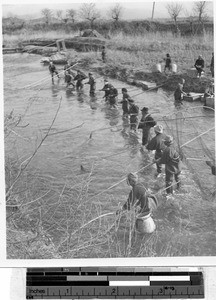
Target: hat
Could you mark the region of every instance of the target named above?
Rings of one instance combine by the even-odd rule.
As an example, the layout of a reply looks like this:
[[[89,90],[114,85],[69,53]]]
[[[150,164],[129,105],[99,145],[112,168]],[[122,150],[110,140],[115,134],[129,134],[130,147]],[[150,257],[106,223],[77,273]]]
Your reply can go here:
[[[173,137],[168,135],[168,136],[165,137],[164,142],[165,145],[171,145],[173,142]]]
[[[148,112],[148,108],[147,107],[143,107],[141,111],[145,111]]]
[[[127,89],[126,88],[122,88],[122,92],[127,92]]]
[[[161,125],[155,125],[154,127],[154,131],[157,133],[162,133],[163,131],[163,126]]]
[[[127,176],[127,180],[131,182],[129,183],[136,183],[138,180],[138,175],[134,173],[129,173]]]
[[[93,75],[91,72],[87,74],[92,75]]]

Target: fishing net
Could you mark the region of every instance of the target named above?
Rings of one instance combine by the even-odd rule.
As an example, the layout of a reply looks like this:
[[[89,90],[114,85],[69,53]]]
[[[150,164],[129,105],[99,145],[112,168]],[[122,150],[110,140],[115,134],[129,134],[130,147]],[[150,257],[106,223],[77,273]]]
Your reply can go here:
[[[173,136],[178,147],[181,158],[193,175],[193,179],[198,186],[202,193],[204,199],[208,199],[214,195],[216,186],[215,181],[216,177],[212,175],[211,169],[207,166],[206,161],[210,161],[215,163],[215,132],[214,113],[214,109],[208,108],[205,109],[200,106],[196,106],[185,109],[181,109],[167,116],[163,117],[166,127],[166,132]]]

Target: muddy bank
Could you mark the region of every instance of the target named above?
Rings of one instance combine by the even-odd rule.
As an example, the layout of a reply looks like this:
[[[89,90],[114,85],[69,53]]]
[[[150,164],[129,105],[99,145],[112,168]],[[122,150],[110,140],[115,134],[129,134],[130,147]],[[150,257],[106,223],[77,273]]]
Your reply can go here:
[[[42,53],[40,53],[42,47],[47,48],[55,48],[57,52],[57,48],[56,45],[57,41],[64,41],[66,49],[73,49],[79,52],[84,52],[95,51],[100,50],[103,45],[105,45],[105,39],[92,37],[82,37],[78,36],[68,39],[49,39],[51,40],[43,39],[35,39],[23,42],[22,41],[23,48],[24,46],[23,51],[25,51],[26,47],[32,46],[36,49],[40,49],[40,51],[39,50],[33,53],[40,54]]]
[[[204,93],[206,88],[210,82],[212,78],[205,77],[197,78],[193,78],[189,77],[186,73],[169,75],[169,76],[162,73],[156,73],[128,68],[124,66],[115,66],[106,64],[108,65],[93,68],[95,71],[102,75],[120,80],[136,86],[140,86],[144,89],[148,90],[148,86],[146,89],[146,84],[141,81],[149,82],[149,88],[151,89],[155,82],[156,86],[160,86],[164,89],[168,91],[174,91],[176,88],[178,83],[185,79],[184,90],[186,92]]]

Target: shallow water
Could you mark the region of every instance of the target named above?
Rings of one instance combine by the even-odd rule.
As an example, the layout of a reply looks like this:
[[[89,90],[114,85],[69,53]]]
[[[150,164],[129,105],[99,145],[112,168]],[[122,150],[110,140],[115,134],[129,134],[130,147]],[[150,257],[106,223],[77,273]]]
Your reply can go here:
[[[22,121],[16,129],[16,136],[12,132],[6,141],[5,156],[14,157],[21,162],[28,158],[34,151],[36,147],[47,132],[61,103],[57,116],[48,136],[29,165],[28,170],[37,173],[37,178],[42,177],[49,181],[49,189],[52,181],[51,188],[61,190],[64,186],[69,187],[89,180],[88,175],[92,175],[85,194],[90,198],[114,184],[125,177],[127,173],[136,171],[150,162],[147,154],[140,153],[141,133],[138,133],[138,137],[129,133],[126,121],[122,120],[121,104],[117,109],[109,109],[105,104],[103,98],[103,92],[98,91],[103,87],[103,78],[96,74],[97,80],[97,92],[95,98],[89,97],[89,86],[85,85],[83,93],[73,92],[66,90],[63,78],[52,83],[47,66],[40,65],[40,56],[24,54],[15,54],[13,55],[4,55],[4,103],[5,115],[13,111],[14,115],[22,115]],[[173,100],[160,88],[157,92],[145,92],[133,98],[139,107],[148,106],[155,120],[159,120],[164,116],[170,115],[176,111]],[[96,200],[100,202],[101,213],[115,210],[119,203],[123,204],[126,199],[129,189],[125,181],[102,195],[91,200],[93,204]],[[213,118],[204,118],[194,119],[193,121],[199,133],[204,132],[214,125]],[[132,97],[142,91],[119,81],[110,79],[111,83],[119,89],[119,101],[121,97],[120,89],[125,86]],[[141,179],[148,187],[152,188],[152,179],[155,169],[152,167],[141,173]],[[210,137],[207,142],[210,150],[214,153],[214,142]],[[43,79],[39,85],[28,88],[23,88]],[[185,103],[183,107],[199,106],[200,104]],[[44,214],[44,225],[49,227],[50,223],[46,219],[46,214]],[[208,114],[212,114],[199,109],[199,114]],[[206,171],[207,176],[211,177],[210,171],[207,166]],[[85,221],[94,217],[90,214]],[[56,218],[62,219],[61,213]],[[165,125],[162,120],[157,123]],[[190,133],[189,128],[185,135]],[[50,229],[51,234],[56,234]],[[61,70],[61,66],[56,67]]]

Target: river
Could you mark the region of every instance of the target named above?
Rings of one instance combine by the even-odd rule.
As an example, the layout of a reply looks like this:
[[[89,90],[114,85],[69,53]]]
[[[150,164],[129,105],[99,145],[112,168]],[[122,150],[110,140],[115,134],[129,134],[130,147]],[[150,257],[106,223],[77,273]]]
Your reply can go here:
[[[111,109],[106,106],[103,97],[104,93],[99,91],[103,86],[103,78],[96,74],[97,80],[97,91],[95,97],[89,97],[89,85],[85,85],[83,93],[66,90],[64,79],[55,79],[53,85],[47,67],[40,64],[40,57],[36,55],[22,54],[4,55],[4,104],[5,116],[13,110],[13,116],[22,115],[22,121],[5,140],[5,157],[13,158],[19,164],[30,157],[46,134],[60,105],[57,116],[48,136],[44,141],[27,168],[29,179],[20,179],[20,186],[28,184],[37,190],[24,196],[25,201],[33,201],[36,197],[44,194],[42,210],[37,208],[36,204],[41,206],[41,199],[32,205],[29,213],[42,220],[44,228],[53,238],[54,242],[58,242],[68,226],[75,229],[86,222],[101,214],[116,210],[126,200],[129,189],[125,181],[113,188],[101,193],[125,177],[128,172],[135,172],[150,162],[148,154],[140,152],[141,132],[136,136],[129,133],[127,125],[122,119],[122,112],[120,103],[117,109]],[[172,99],[162,90],[141,93],[142,90],[113,79],[108,79],[119,91],[119,101],[121,97],[121,88],[126,86],[131,96],[142,93],[134,98],[136,103],[140,108],[147,106],[155,119],[161,121],[162,117],[177,112]],[[192,120],[199,133],[206,131],[214,124],[211,113],[199,109],[199,114],[209,114],[209,118],[201,118]],[[144,170],[140,175],[141,180],[145,183],[148,188],[154,190],[155,184],[153,177],[155,166]],[[194,250],[176,253],[176,255],[213,255],[214,247],[210,251],[208,246],[192,254]],[[97,254],[84,253],[77,251],[75,256],[97,257]],[[208,139],[208,148],[214,153],[214,140]],[[200,104],[192,103],[184,103],[184,109],[194,106],[200,106]],[[112,250],[110,256],[124,256],[123,252],[116,252]],[[212,177],[207,166],[206,171],[212,185]],[[192,176],[185,166],[183,171],[191,175],[191,185],[193,186]],[[80,199],[84,200],[81,212],[79,205]],[[198,196],[193,193],[193,188],[188,188],[194,198]],[[163,253],[152,253],[152,255],[167,255]],[[81,233],[85,236],[81,240],[87,240],[86,233]],[[76,206],[77,220],[73,210]],[[58,222],[58,226],[53,226],[53,221]],[[162,212],[158,218],[159,225]],[[187,186],[186,178],[184,174],[184,181]],[[82,211],[86,205],[86,213]],[[199,193],[197,187],[194,193]],[[57,66],[60,71],[63,67]],[[40,84],[34,85],[38,80]],[[161,187],[164,181],[160,181]],[[162,120],[161,124],[165,125]]]

